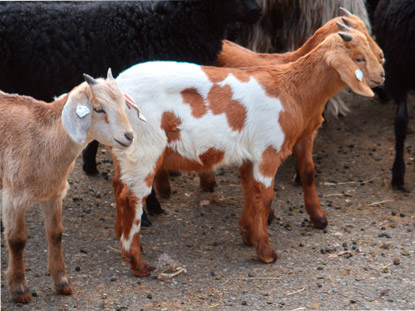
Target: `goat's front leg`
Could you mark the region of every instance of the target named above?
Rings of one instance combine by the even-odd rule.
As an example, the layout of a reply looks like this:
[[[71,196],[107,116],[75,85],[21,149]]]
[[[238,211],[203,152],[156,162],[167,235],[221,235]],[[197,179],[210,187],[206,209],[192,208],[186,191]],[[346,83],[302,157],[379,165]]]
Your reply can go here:
[[[313,227],[322,229],[326,227],[328,223],[324,212],[318,198],[315,187],[315,169],[312,155],[314,136],[313,135],[297,142],[294,148],[294,155],[298,163],[298,167],[304,193],[304,197],[306,210],[310,217]]]
[[[136,195],[124,184],[123,188],[117,200],[117,204],[122,204],[122,232],[120,240],[121,244],[122,254],[125,259],[130,262],[130,267],[133,274],[137,276],[145,276],[150,274],[152,270],[152,267],[145,263],[142,257],[140,239],[141,218],[143,210],[143,204],[151,190],[151,186],[146,186],[146,194],[141,196],[141,198]]]
[[[23,303],[28,303],[32,297],[27,285],[25,278],[25,272],[23,260],[23,252],[28,236],[25,226],[25,213],[27,207],[15,206],[13,205],[13,201],[3,191],[2,198],[2,205],[3,223],[5,230],[4,234],[9,247],[9,263],[6,275],[7,284],[10,288],[10,293],[14,302]]]
[[[62,253],[62,248],[61,248],[63,228],[62,221],[62,199],[60,195],[47,201],[40,202],[40,204],[45,222],[45,228],[48,240],[48,272],[54,281],[57,292],[62,295],[68,295],[72,294],[72,287],[66,273]]]

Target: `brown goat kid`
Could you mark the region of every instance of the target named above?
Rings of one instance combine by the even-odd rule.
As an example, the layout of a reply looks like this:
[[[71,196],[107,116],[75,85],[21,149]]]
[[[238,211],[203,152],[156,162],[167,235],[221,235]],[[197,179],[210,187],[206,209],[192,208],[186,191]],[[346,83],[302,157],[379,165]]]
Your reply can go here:
[[[304,186],[306,207],[314,226],[326,227],[327,221],[315,191],[312,152],[315,134],[322,121],[322,113],[327,100],[348,85],[355,93],[370,97],[375,96],[371,89],[384,82],[384,69],[370,47],[367,37],[360,32],[352,29],[349,33],[342,32],[330,35],[314,49],[296,61],[288,64],[261,67],[235,68],[208,67],[185,63],[163,62],[152,62],[135,65],[116,77],[120,87],[138,103],[148,119],[146,126],[130,119],[137,138],[126,152],[112,151],[117,163],[113,183],[117,205],[117,232],[121,233],[120,239],[123,257],[130,262],[132,273],[141,276],[149,274],[152,270],[142,259],[140,247],[140,220],[146,197],[150,193],[154,177],[160,170],[207,171],[221,166],[238,164],[244,196],[244,205],[239,224],[241,237],[246,245],[255,246],[258,258],[266,264],[277,260],[277,254],[269,244],[267,221],[273,198],[273,183],[278,167],[293,151],[298,162]]]
[[[75,164],[75,160],[87,143],[95,139],[104,144],[124,149],[132,143],[133,133],[125,113],[125,98],[109,71],[107,80],[94,79],[85,74],[86,81],[67,94],[48,104],[30,97],[0,92],[0,194],[2,209],[2,219],[5,229],[4,233],[9,249],[9,264],[6,277],[12,298],[15,302],[26,303],[30,300],[31,294],[26,284],[23,257],[23,252],[28,235],[25,226],[25,212],[37,200],[42,210],[48,242],[48,270],[54,281],[58,294],[68,295],[72,293],[72,287],[66,273],[61,248],[63,227],[62,222],[62,202],[68,187],[67,178]]]
[[[343,29],[347,31],[349,27],[358,30],[364,34],[373,53],[377,57],[380,64],[384,64],[384,56],[382,51],[369,34],[362,20],[358,17],[343,9],[342,10],[345,16],[332,19],[314,33],[312,37],[307,40],[303,46],[292,52],[267,54],[269,53],[257,53],[243,47],[227,40],[223,40],[223,48],[218,58],[216,65],[219,67],[238,68],[243,67],[268,66],[290,63],[296,60],[311,51],[329,35]],[[159,195],[163,197],[170,197],[171,190],[169,180],[169,172],[160,170],[155,177],[155,187]],[[200,181],[200,185],[203,190],[213,192],[216,185],[216,180],[212,171],[199,173]],[[151,205],[146,208],[151,211],[154,209]],[[320,223],[317,227],[321,227]],[[348,25],[342,24],[343,22]]]

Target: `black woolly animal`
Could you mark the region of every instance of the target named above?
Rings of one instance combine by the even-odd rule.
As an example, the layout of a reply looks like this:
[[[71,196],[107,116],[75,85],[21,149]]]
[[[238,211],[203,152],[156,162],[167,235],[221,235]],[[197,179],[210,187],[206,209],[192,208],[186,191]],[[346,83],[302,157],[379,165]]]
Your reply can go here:
[[[187,1],[59,2],[0,2],[0,89],[5,92],[22,94],[49,101],[55,96],[70,91],[73,86],[82,82],[82,73],[87,72],[93,76],[103,76],[110,66],[115,76],[138,62],[154,60],[168,60],[192,62],[204,65],[212,65],[221,50],[227,24],[238,21],[250,23],[257,21],[260,16],[260,9],[254,0],[209,0],[193,1]],[[97,142],[92,142],[83,153],[84,162],[83,169],[90,174],[97,174],[96,163]],[[148,200],[155,199],[154,193]]]
[[[384,66],[386,74],[385,87],[386,91],[390,95],[397,105],[397,113],[395,119],[395,158],[392,170],[392,186],[397,189],[401,190],[405,190],[404,185],[405,165],[404,158],[404,147],[408,124],[407,97],[408,92],[415,89],[415,2],[412,0],[380,0],[378,3],[374,12],[373,23],[373,31],[379,46],[383,49],[386,61]]]

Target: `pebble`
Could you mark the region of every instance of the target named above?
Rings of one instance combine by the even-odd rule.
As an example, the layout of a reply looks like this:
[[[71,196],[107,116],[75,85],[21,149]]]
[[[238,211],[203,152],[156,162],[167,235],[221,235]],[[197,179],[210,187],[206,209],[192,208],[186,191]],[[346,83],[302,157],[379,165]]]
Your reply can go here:
[[[148,294],[147,297],[148,299],[152,299],[152,297],[153,299],[152,294]]]
[[[406,215],[404,213],[400,213],[400,217],[405,217]]]
[[[78,265],[75,269],[75,271],[79,272],[81,269]]]
[[[246,301],[242,301],[242,303],[241,304],[245,306],[246,304],[247,306],[247,302]]]
[[[397,266],[398,265],[400,265],[400,259],[399,258],[395,258],[393,262],[393,264]]]

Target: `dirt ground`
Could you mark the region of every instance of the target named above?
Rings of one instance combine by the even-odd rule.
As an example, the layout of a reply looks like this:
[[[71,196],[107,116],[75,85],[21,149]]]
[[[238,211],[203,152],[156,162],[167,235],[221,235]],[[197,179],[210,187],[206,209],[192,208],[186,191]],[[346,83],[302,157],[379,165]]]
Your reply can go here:
[[[151,217],[153,226],[142,229],[144,260],[156,267],[160,258],[168,256],[187,271],[168,279],[158,279],[155,273],[148,277],[134,277],[119,251],[119,243],[114,237],[115,206],[111,188],[112,166],[109,154],[102,147],[99,152],[99,177],[87,177],[80,169],[81,159],[70,177],[71,188],[64,202],[63,220],[64,226],[63,251],[66,267],[74,288],[73,296],[58,296],[54,290],[53,282],[47,274],[47,246],[41,214],[37,206],[26,213],[29,237],[25,251],[26,277],[33,296],[29,305],[16,305],[11,302],[4,276],[9,258],[3,235],[1,242],[1,310],[295,310],[318,309],[415,309],[415,134],[411,131],[406,140],[407,186],[412,193],[395,192],[389,187],[394,146],[393,123],[396,108],[392,103],[384,104],[350,95],[345,99],[353,111],[346,117],[338,120],[330,118],[320,131],[315,143],[314,156],[317,172],[317,191],[329,221],[327,230],[318,230],[311,227],[303,206],[302,188],[293,183],[296,162],[289,158],[278,171],[275,189],[276,195],[272,206],[277,217],[269,228],[270,242],[279,255],[278,261],[270,265],[257,261],[255,249],[244,245],[239,235],[238,222],[243,202],[236,168],[221,169],[217,173],[218,186],[215,194],[205,193],[198,188],[198,177],[189,173],[172,179],[173,194],[171,198],[160,200],[167,214]],[[415,104],[409,106],[410,128],[415,129]]]

